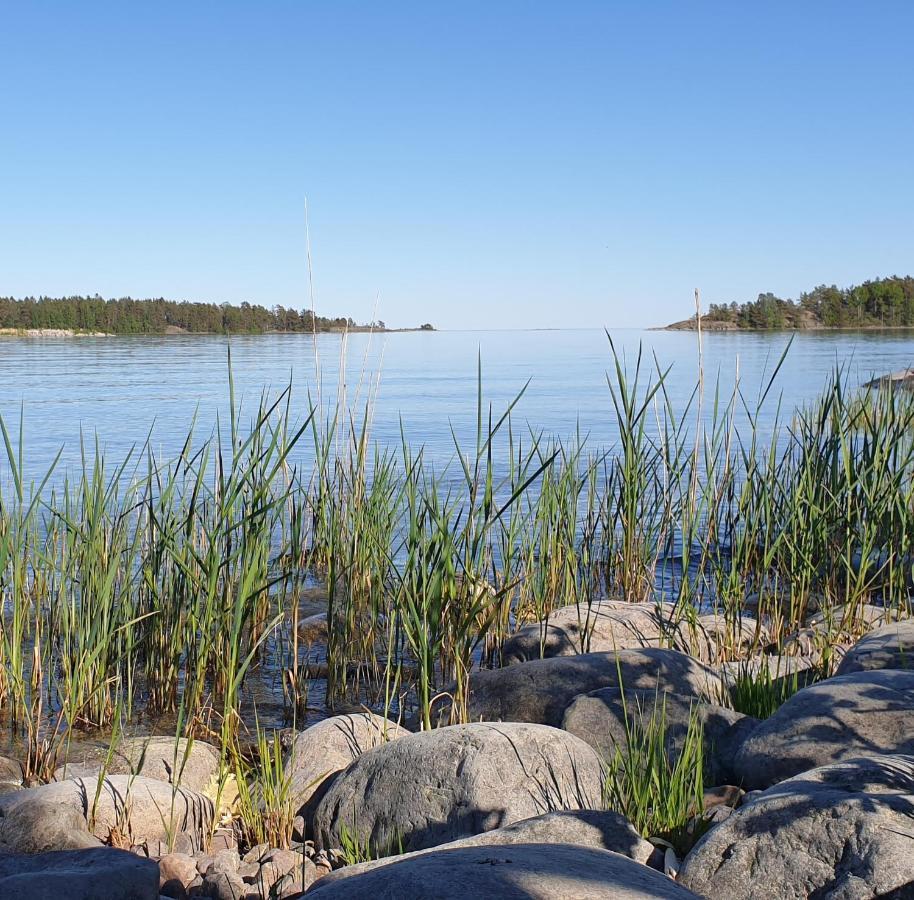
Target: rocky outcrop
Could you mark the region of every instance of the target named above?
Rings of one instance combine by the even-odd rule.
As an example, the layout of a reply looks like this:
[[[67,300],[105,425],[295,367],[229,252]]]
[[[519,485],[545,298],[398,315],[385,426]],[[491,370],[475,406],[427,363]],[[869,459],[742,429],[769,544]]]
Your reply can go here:
[[[707,666],[677,651],[655,648],[584,654],[531,661],[500,669],[475,671],[470,679],[469,720],[476,721],[530,722],[561,727],[565,711],[576,696],[606,687],[617,687],[621,681],[627,691],[662,692],[672,691],[683,696],[718,698],[724,693],[723,683],[717,674]],[[447,719],[447,703],[441,705],[441,719]]]
[[[709,832],[685,859],[678,878],[684,886],[705,897],[732,900],[782,900],[786,898],[900,898],[914,895],[914,856],[911,852],[914,829],[910,826],[914,815],[914,757],[879,756],[818,768],[778,784],[732,813],[723,823]]]
[[[319,881],[308,891],[324,900],[344,900],[370,897],[403,900],[465,900],[469,897],[496,897],[505,900],[646,900],[695,898],[693,894],[656,871],[613,852],[578,846],[558,844],[514,844],[455,848],[419,855],[370,870],[359,876],[326,882]]]
[[[159,896],[159,870],[155,863],[121,850],[106,848],[79,851],[49,852],[26,856],[20,855],[0,856],[0,896],[6,900],[126,900],[156,900]]]
[[[180,834],[187,835],[193,848],[199,848],[210,833],[213,820],[213,803],[202,795],[149,778],[113,775],[102,781],[76,778],[0,796],[0,849],[23,853],[38,853],[53,849],[79,849],[96,846],[115,837],[136,844],[155,841],[168,841]]]
[[[596,809],[602,805],[602,763],[586,743],[563,731],[541,725],[507,722],[460,725],[405,736],[364,753],[336,778],[316,807],[311,821],[315,838],[322,847],[340,847],[347,832],[379,854],[392,850],[418,850],[498,828],[550,811],[569,809]]]
[[[784,779],[813,768],[863,755],[885,753],[914,753],[914,672],[884,670],[849,674],[835,677],[803,689],[786,701],[771,717],[759,724],[740,747],[734,760],[734,769],[744,787],[751,789],[766,788]]]
[[[301,809],[331,778],[344,769],[363,753],[390,741],[411,733],[385,718],[368,712],[337,716],[324,720],[296,735],[284,770],[290,779],[292,798],[296,809]]]

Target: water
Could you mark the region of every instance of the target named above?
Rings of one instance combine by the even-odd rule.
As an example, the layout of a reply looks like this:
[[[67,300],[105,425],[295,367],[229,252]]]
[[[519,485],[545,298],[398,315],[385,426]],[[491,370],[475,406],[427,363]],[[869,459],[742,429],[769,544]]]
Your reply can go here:
[[[424,445],[426,457],[444,466],[453,456],[452,425],[459,439],[471,445],[475,434],[478,356],[482,361],[484,395],[498,413],[531,381],[516,410],[515,426],[525,423],[549,436],[570,437],[579,427],[593,447],[611,447],[617,438],[606,374],[614,366],[606,334],[598,329],[551,331],[472,331],[349,336],[345,356],[347,399],[364,399],[378,387],[372,434],[383,443],[399,445],[401,419],[413,446]],[[119,459],[151,431],[153,449],[168,456],[179,451],[196,409],[201,436],[212,429],[217,412],[225,419],[229,405],[225,338],[216,336],[141,336],[96,338],[0,338],[0,412],[15,435],[24,405],[27,473],[38,479],[62,448],[61,471],[79,464],[81,432],[92,441],[96,435],[112,459]],[[851,384],[914,364],[914,333],[887,331],[858,333],[814,332],[797,334],[760,421],[763,430],[772,423],[779,395],[786,411],[814,398],[836,365],[844,366]],[[293,406],[305,414],[309,390],[316,399],[319,390],[313,338],[301,334],[232,337],[231,346],[236,391],[251,413],[263,389],[274,393],[293,381]],[[705,334],[704,339],[705,378],[712,385],[718,375],[727,395],[738,373],[744,394],[753,401],[790,339],[785,334]],[[696,382],[699,345],[695,333],[621,330],[610,333],[631,367],[641,346],[647,366],[673,367],[666,383],[675,408],[683,409]],[[343,337],[329,334],[316,338],[323,401],[336,399]],[[0,473],[8,468],[0,455]]]

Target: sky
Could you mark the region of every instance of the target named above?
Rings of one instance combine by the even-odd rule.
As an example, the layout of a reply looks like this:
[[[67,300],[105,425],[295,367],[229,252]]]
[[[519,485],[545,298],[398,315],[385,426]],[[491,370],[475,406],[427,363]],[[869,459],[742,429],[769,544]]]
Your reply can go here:
[[[304,216],[308,205],[316,311],[404,327],[428,321],[441,328],[653,326],[689,315],[697,287],[704,303],[750,300],[765,290],[790,298],[820,283],[850,284],[881,275],[914,273],[914,67],[909,63],[914,9],[911,2],[487,2],[370,2],[19,3],[3,0],[0,35],[0,296],[93,294],[310,307]]]

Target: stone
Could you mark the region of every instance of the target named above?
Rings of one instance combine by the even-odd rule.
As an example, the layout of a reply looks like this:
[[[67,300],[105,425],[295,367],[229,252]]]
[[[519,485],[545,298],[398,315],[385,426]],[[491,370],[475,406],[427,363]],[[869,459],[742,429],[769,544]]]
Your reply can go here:
[[[600,759],[586,743],[559,729],[527,723],[506,722],[457,725],[409,735],[366,752],[337,777],[315,808],[312,824],[316,842],[324,848],[343,846],[343,836],[347,833],[380,854],[395,848],[404,851],[421,849],[498,828],[546,812],[565,809],[592,809],[601,807],[603,773]]]
[[[712,669],[678,651],[654,648],[613,652],[599,652],[531,661],[499,669],[474,672],[470,678],[469,721],[529,722],[560,727],[566,710],[576,696],[606,687],[619,687],[620,674],[626,691],[673,691],[683,696],[719,698],[724,692],[723,682]],[[437,709],[438,720],[446,720],[449,714],[448,702],[443,700]]]
[[[737,679],[751,677],[754,681],[764,677],[770,678],[773,687],[799,689],[815,682],[819,676],[821,659],[817,656],[804,656],[781,654],[761,654],[741,660],[728,662],[719,665],[716,670],[728,688],[732,690],[737,683]]]
[[[345,900],[370,897],[376,900],[417,900],[465,900],[472,897],[496,897],[502,900],[656,900],[661,897],[677,900],[696,896],[660,873],[619,854],[593,848],[559,844],[514,844],[464,847],[430,852],[372,869],[358,876],[336,880],[328,877],[317,881],[308,892],[326,900]]]
[[[525,844],[571,844],[616,852],[647,865],[655,847],[640,836],[631,823],[615,811],[576,810],[553,812],[523,820],[504,827],[427,849],[372,860],[339,868],[327,877],[328,881],[351,877],[394,862],[447,849],[477,846]]]
[[[767,787],[806,770],[859,756],[883,753],[914,753],[914,673],[897,670],[881,670],[837,676],[802,689],[785,702],[772,716],[758,725],[737,750],[732,764],[738,783],[748,790]]]
[[[12,758],[0,755],[0,783],[17,786],[21,786],[23,782],[23,770],[20,762]]]
[[[731,747],[728,735],[745,716],[731,709],[698,701],[693,697],[668,692],[623,690],[609,686],[578,697],[567,707],[561,727],[587,742],[605,760],[611,759],[617,749],[624,752],[627,746],[629,729],[638,726],[646,730],[653,721],[658,728],[661,722],[665,724],[667,758],[673,763],[682,753],[693,717],[702,725],[705,751],[706,777],[709,784],[720,784],[728,776]]]
[[[840,675],[863,671],[889,669],[905,669],[914,670],[914,620],[906,620],[900,622],[884,625],[872,631],[859,640],[847,653],[841,661],[836,674]]]
[[[173,853],[164,855],[159,861],[159,878],[160,894],[174,898],[185,896],[188,888],[194,881],[198,874],[195,860],[191,856],[181,853]]]
[[[152,779],[114,774],[105,779],[99,788],[98,781],[78,778],[53,783],[0,796],[0,846],[15,852],[36,853],[51,849],[79,849],[96,846],[116,835],[122,835],[137,844],[168,840],[178,833],[188,834],[195,850],[200,848],[208,835],[213,821],[213,804],[209,799],[199,794]]]
[[[250,897],[259,896],[259,892],[254,893],[236,873],[212,872],[204,877],[201,889],[203,896],[215,900],[246,900]]]
[[[295,736],[290,753],[285,765],[285,772],[291,781],[291,795],[296,810],[302,809],[331,778],[344,769],[364,752],[410,733],[386,718],[367,712],[332,717],[318,723]]]
[[[84,751],[75,759],[71,759],[54,773],[57,781],[72,777],[94,778],[104,769],[108,775],[137,775],[179,785],[191,791],[203,792],[217,781],[220,763],[218,750],[206,743],[198,740],[177,739],[173,736],[153,736],[123,739],[118,746],[111,759],[107,760],[108,748],[94,748]]]
[[[118,900],[156,900],[159,896],[159,872],[156,863],[122,850],[107,848],[97,848],[78,851],[45,852],[27,856],[13,855],[0,855],[0,896],[6,900]]]
[[[914,855],[911,851],[914,834],[911,824],[914,813],[914,758],[907,756],[874,756],[817,768],[775,785],[733,811],[726,820],[707,833],[687,856],[679,874],[681,884],[703,896],[731,900],[776,900],[812,897],[866,900],[870,898],[909,897],[914,893]]]

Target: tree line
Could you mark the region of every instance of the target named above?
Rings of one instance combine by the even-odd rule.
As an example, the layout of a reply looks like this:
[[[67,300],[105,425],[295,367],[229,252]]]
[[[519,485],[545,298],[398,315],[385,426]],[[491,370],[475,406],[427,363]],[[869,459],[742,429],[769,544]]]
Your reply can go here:
[[[106,299],[96,296],[0,298],[0,329],[63,329],[81,332],[102,332],[114,334],[154,334],[177,330],[200,333],[245,333],[330,331],[358,327],[352,318],[315,316],[311,310],[297,310],[276,305],[270,308],[245,302],[237,305],[135,298]],[[383,323],[373,323],[383,329]]]
[[[910,276],[892,276],[868,281],[860,285],[844,288],[822,285],[800,295],[799,300],[783,299],[771,293],[759,294],[757,300],[740,304],[711,304],[704,321],[732,323],[740,328],[755,329],[798,329],[820,327],[914,327],[914,279]]]

